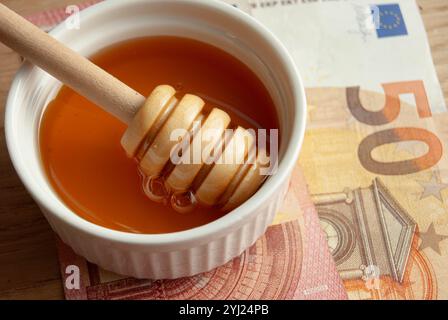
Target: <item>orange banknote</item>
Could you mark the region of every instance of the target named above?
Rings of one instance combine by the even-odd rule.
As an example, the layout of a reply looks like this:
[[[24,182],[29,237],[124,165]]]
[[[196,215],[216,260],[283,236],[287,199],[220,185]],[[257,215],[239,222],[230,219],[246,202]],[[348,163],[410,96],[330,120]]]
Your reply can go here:
[[[442,299],[448,297],[448,274],[445,269],[448,262],[448,249],[445,241],[448,237],[446,206],[448,185],[448,159],[442,148],[448,139],[446,128],[448,117],[447,113],[431,114],[422,80],[383,84],[384,93],[378,93],[354,87],[344,88],[324,88],[308,89],[309,113],[310,122],[300,160],[325,232],[328,238],[330,248],[350,298],[355,299]],[[405,94],[413,94],[418,105],[411,105],[398,98]],[[379,106],[384,106],[381,111],[368,111]]]

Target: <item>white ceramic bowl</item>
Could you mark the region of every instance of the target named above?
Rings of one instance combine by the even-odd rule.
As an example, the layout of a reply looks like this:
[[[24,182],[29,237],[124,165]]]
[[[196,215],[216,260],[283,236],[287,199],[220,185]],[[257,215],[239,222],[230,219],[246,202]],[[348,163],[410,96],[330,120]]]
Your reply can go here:
[[[80,255],[108,270],[138,278],[167,279],[189,276],[210,270],[229,261],[240,254],[260,237],[272,221],[281,204],[289,184],[289,178],[297,159],[304,135],[306,116],[306,108],[304,88],[293,61],[283,46],[272,34],[254,19],[231,6],[219,1],[203,0],[186,0],[182,1],[166,0],[109,0],[91,7],[81,13],[81,30],[68,30],[63,23],[52,31],[51,35],[84,55],[90,55],[105,47],[123,40],[144,36],[159,35],[176,35],[195,39],[212,44],[232,54],[248,65],[261,79],[269,91],[277,107],[282,138],[278,172],[270,177],[260,190],[240,207],[212,223],[182,232],[157,235],[133,234],[111,230],[91,223],[79,217],[63,203],[52,189],[41,166],[38,142],[38,130],[42,114],[48,102],[53,99],[61,85],[58,81],[39,69],[27,63],[18,72],[9,93],[6,110],[6,135],[9,152],[16,170],[24,184],[40,207],[49,222],[58,235]]]

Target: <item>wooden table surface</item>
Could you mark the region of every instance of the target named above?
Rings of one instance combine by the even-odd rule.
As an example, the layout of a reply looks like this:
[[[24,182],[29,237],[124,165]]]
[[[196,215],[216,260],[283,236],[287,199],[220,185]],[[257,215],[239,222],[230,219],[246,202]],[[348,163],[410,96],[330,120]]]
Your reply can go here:
[[[0,44],[0,124],[1,128],[0,137],[0,299],[63,299],[63,292],[55,245],[54,235],[45,219],[22,185],[13,168],[7,152],[4,133],[4,107],[8,91],[13,77],[21,62],[19,56],[7,48]],[[429,38],[433,57],[441,84],[447,101],[448,95],[448,0],[417,0],[420,8]],[[75,0],[41,0],[37,1],[23,0],[2,0],[0,1],[22,15],[27,15],[51,8],[61,7],[82,2]]]

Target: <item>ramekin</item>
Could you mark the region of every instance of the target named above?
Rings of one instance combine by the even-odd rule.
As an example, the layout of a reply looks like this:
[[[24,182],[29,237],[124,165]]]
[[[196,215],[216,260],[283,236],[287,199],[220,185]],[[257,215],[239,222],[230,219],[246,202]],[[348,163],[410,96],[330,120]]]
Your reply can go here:
[[[292,170],[296,163],[304,135],[306,119],[306,105],[304,89],[295,64],[282,44],[264,27],[250,16],[221,1],[201,0],[108,0],[81,11],[80,30],[70,29],[63,23],[51,31],[51,35],[82,54],[88,56],[109,45],[125,40],[144,36],[161,35],[176,35],[199,40],[217,46],[238,58],[249,66],[265,84],[275,102],[279,118],[282,141],[280,146],[278,171],[271,176],[257,193],[242,205],[218,220],[203,226],[181,232],[156,235],[134,234],[111,230],[91,223],[81,218],[64,205],[52,188],[41,165],[38,141],[38,131],[41,118],[46,106],[55,96],[61,84],[43,71],[27,63],[22,66],[14,79],[7,101],[5,123],[7,145],[14,166],[23,183],[39,206],[55,232],[81,256],[107,270],[137,278],[170,279],[193,275],[210,270],[227,262],[240,254],[260,237],[271,223],[284,198]]]

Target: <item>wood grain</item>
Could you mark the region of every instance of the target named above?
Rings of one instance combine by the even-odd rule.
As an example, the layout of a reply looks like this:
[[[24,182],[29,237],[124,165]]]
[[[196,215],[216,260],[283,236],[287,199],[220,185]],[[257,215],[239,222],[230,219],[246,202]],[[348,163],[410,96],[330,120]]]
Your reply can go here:
[[[1,128],[0,137],[0,299],[60,299],[64,298],[61,282],[53,232],[39,210],[22,185],[13,168],[6,150],[4,131],[4,107],[8,91],[13,77],[21,62],[20,57],[9,49],[0,44],[0,124]],[[419,5],[428,35],[436,70],[448,105],[448,0],[417,0]],[[1,2],[22,15],[27,15],[40,11],[82,2],[75,0],[42,0],[38,1],[20,0],[2,0]]]

